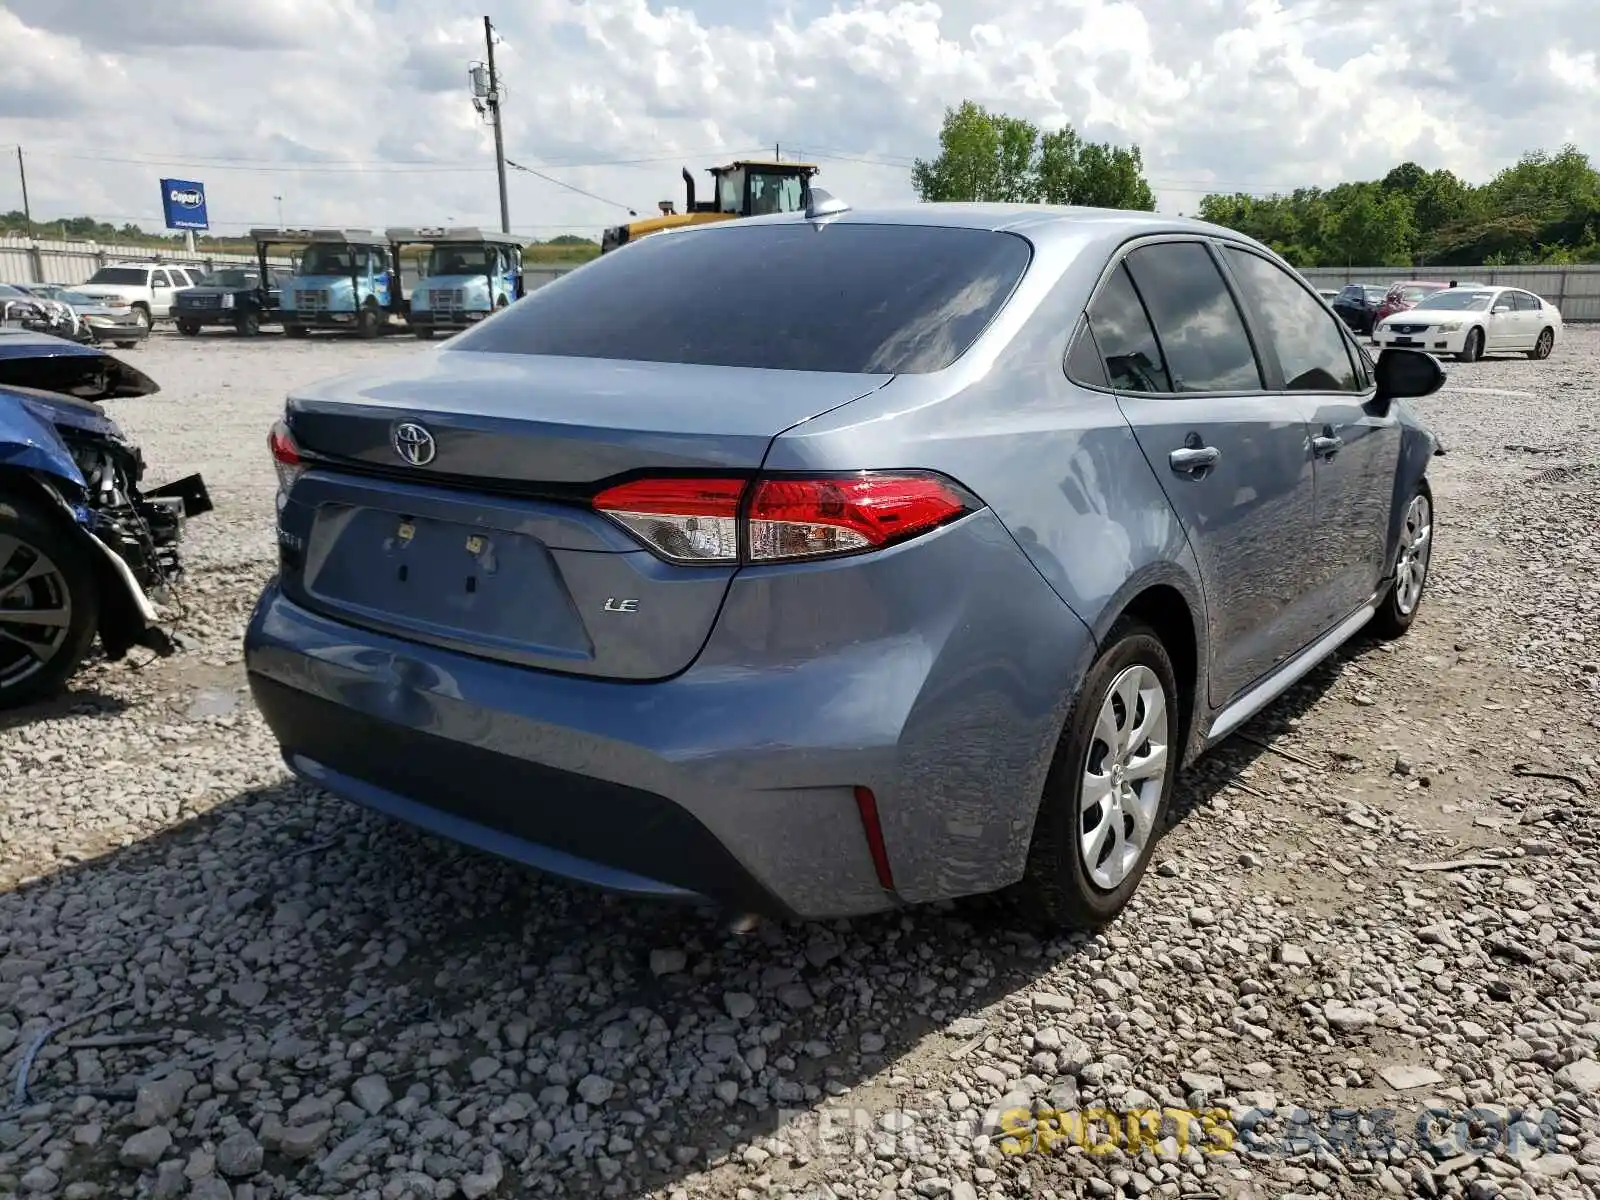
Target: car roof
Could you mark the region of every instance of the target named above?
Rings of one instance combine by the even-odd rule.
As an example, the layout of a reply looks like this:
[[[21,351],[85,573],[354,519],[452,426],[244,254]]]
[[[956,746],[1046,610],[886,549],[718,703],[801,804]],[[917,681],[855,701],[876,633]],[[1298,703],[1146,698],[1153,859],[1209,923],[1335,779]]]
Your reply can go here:
[[[1144,211],[1041,204],[965,202],[936,202],[855,208],[817,218],[829,224],[905,225],[987,230],[1017,234],[1042,247],[1055,242],[1093,243],[1107,250],[1138,236],[1168,233],[1224,238],[1271,253],[1264,244],[1235,230],[1196,219]],[[780,213],[664,231],[669,235],[689,231],[717,233],[767,224],[792,224],[809,219],[802,213]]]

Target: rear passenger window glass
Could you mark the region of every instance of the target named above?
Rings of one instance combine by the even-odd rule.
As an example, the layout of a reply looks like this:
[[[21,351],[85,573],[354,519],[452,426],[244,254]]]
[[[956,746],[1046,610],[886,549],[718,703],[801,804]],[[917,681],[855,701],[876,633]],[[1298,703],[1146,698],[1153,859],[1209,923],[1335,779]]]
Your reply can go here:
[[[1539,309],[1539,301],[1529,293],[1518,292],[1513,294],[1516,310],[1533,311]]]
[[[1259,316],[1276,351],[1288,390],[1333,391],[1361,391],[1345,339],[1334,321],[1314,300],[1306,288],[1285,270],[1257,254],[1230,246],[1224,250],[1242,291]]]
[[[1110,386],[1107,374],[1087,321],[1083,321],[1079,326],[1068,353],[1066,368],[1067,376],[1074,382],[1086,386],[1103,388]]]
[[[1126,264],[1148,311],[1165,358],[1174,392],[1259,392],[1264,385],[1242,317],[1207,247],[1195,241],[1144,246],[1129,253]]]
[[[496,319],[453,338],[445,353],[472,351],[843,373],[926,373],[946,368],[966,351],[1002,308],[1031,261],[1031,244],[1016,235],[985,229],[845,222],[819,227],[812,223],[739,223],[652,235],[603,256],[530,293]]]
[[[1089,309],[1089,322],[1101,353],[1111,386],[1118,390],[1130,392],[1170,392],[1171,385],[1160,351],[1143,306],[1123,265],[1119,264],[1098,293]]]

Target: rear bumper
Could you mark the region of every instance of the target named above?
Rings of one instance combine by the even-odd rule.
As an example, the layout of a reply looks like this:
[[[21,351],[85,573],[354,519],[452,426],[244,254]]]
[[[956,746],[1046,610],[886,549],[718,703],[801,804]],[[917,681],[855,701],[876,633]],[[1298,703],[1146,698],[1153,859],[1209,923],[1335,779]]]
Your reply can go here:
[[[246,634],[245,655],[253,692],[292,770],[335,794],[440,834],[549,872],[610,889],[661,896],[701,895],[738,908],[813,920],[999,889],[1021,876],[1044,777],[1071,696],[1093,653],[1091,634],[1045,583],[988,511],[917,543],[854,563],[747,571],[734,581],[711,639],[689,671],[659,683],[618,683],[539,671],[418,644],[336,621],[287,600],[274,582],[263,594]],[[875,795],[894,887],[880,885],[854,796],[858,785]]]

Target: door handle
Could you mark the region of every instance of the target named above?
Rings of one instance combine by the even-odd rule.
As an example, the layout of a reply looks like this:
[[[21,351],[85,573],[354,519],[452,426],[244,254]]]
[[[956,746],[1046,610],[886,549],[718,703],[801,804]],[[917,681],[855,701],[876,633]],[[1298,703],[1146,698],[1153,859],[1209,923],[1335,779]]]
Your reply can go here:
[[[1221,456],[1220,450],[1210,446],[1187,446],[1169,452],[1169,465],[1174,472],[1198,477],[1217,463]]]
[[[1332,458],[1344,444],[1344,440],[1339,436],[1326,434],[1312,438],[1311,445],[1314,453],[1319,457]]]

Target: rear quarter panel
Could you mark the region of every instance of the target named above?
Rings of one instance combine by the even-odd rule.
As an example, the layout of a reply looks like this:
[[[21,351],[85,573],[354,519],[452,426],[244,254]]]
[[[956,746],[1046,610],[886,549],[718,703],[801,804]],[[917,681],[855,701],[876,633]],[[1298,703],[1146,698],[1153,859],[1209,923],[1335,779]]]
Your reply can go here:
[[[1197,695],[1204,696],[1204,603],[1198,568],[1184,533],[1112,395],[1080,388],[1065,378],[1064,352],[1103,267],[1122,238],[1085,237],[1042,246],[1007,307],[969,353],[941,373],[899,376],[877,392],[794,427],[775,439],[765,465],[770,470],[920,468],[942,471],[971,489],[999,518],[1018,548],[1064,603],[1061,621],[1081,620],[1099,645],[1131,601],[1149,587],[1165,584],[1185,598],[1201,664]],[[1061,678],[1063,691],[1076,689],[1077,678]]]
[[[1199,574],[1184,533],[1112,395],[1075,386],[1065,375],[1064,354],[1091,292],[1119,239],[1063,236],[1042,246],[1017,292],[985,335],[961,360],[939,373],[898,376],[880,391],[794,427],[776,439],[766,460],[767,469],[925,468],[943,471],[975,492],[1000,518],[1019,547],[1075,614],[1102,640],[1132,595],[1156,582],[1176,586],[1201,613]]]

